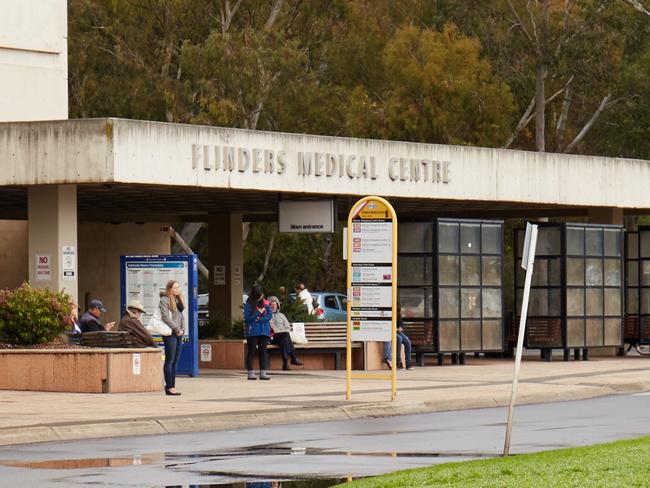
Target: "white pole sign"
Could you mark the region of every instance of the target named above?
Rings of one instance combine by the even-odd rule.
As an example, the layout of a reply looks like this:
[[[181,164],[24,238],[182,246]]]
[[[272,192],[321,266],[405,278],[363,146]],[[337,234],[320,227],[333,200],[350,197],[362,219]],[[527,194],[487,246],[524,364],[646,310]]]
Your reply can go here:
[[[530,290],[531,286],[538,230],[538,226],[533,224],[527,223],[522,260],[521,265],[526,271],[524,290],[522,301],[517,347],[510,402],[509,406],[503,456],[508,456],[510,447],[514,409],[517,394],[519,373],[520,369],[524,338]]]

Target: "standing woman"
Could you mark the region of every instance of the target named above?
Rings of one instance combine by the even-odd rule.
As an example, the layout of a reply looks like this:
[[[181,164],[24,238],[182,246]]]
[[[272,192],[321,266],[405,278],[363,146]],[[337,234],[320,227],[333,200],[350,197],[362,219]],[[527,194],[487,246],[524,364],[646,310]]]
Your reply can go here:
[[[244,319],[247,344],[247,349],[246,364],[248,372],[248,380],[254,380],[258,379],[253,370],[253,362],[256,348],[258,352],[260,370],[260,380],[271,380],[267,373],[267,346],[270,335],[270,322],[272,315],[272,310],[268,301],[264,299],[264,293],[261,286],[255,285],[251,290],[247,301],[244,306]]]
[[[165,388],[166,395],[181,395],[175,388],[176,370],[178,361],[180,357],[185,326],[183,312],[185,305],[182,298],[180,284],[173,280],[168,282],[165,288],[165,292],[162,296],[159,303],[160,319],[172,329],[172,334],[168,336],[162,336],[164,344],[165,356],[164,366]]]

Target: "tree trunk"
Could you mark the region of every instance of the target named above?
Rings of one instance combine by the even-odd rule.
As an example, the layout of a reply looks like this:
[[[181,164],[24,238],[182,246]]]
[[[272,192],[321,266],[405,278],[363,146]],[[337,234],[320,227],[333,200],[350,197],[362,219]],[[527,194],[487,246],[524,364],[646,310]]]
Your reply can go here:
[[[570,144],[566,148],[564,152],[571,152],[577,144],[579,144],[586,135],[602,112],[608,107],[611,96],[611,94],[609,94],[603,98],[597,109],[589,120]],[[617,102],[613,101],[612,104]]]
[[[170,226],[167,229],[170,235],[180,246],[183,251],[187,254],[195,254],[193,251],[176,231]],[[197,257],[197,267],[199,272],[209,281],[209,271]]]
[[[541,59],[536,70],[536,114],[535,118],[536,122],[536,150],[540,152],[545,152],[545,83],[546,69]]]
[[[549,0],[544,0],[543,5],[543,20],[541,30],[541,39],[538,44],[537,49],[536,87],[536,150],[540,152],[545,152],[545,82],[547,71],[546,63],[547,45],[547,34],[549,15]]]
[[[265,24],[265,29],[270,31],[276,20],[284,2],[284,0],[275,0],[272,5],[269,15]]]
[[[560,148],[564,146],[564,140],[566,132],[566,128],[568,117],[569,109],[572,102],[572,98],[573,94],[570,86],[568,85],[566,88],[565,95],[563,100],[561,113],[557,123],[556,129],[557,139],[557,147]]]
[[[263,267],[262,271],[256,280],[256,283],[261,283],[264,278],[267,271],[268,271],[268,267],[271,255],[273,250],[275,237],[276,237],[276,230],[273,230],[267,249],[266,253]]]

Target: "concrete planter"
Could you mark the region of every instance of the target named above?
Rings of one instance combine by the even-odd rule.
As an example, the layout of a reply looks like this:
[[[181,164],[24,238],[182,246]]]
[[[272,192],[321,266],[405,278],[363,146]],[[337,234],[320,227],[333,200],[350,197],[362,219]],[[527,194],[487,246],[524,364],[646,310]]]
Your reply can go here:
[[[108,349],[42,349],[4,350],[0,351],[0,389],[13,390],[95,393],[150,392],[162,390],[162,363],[160,350],[150,348]]]
[[[215,369],[225,369],[240,370],[244,369],[245,351],[245,342],[241,339],[233,339],[215,340],[207,339],[199,341],[200,368]]]

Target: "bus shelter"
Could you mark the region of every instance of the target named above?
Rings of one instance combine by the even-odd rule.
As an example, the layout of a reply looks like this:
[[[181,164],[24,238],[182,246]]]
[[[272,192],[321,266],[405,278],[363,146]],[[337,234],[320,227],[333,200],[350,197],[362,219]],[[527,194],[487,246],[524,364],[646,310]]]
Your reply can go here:
[[[623,226],[579,223],[543,223],[538,223],[539,229],[535,262],[528,309],[525,343],[526,348],[539,348],[543,359],[551,361],[553,348],[564,349],[564,361],[569,359],[570,349],[574,349],[574,358],[579,359],[581,350],[584,360],[588,359],[588,348],[612,346],[622,347],[623,295]],[[525,230],[521,229],[515,233],[516,305],[513,331],[516,336],[524,287],[525,272],[521,266]]]
[[[639,226],[638,231],[625,231],[625,309],[624,320],[624,343],[634,346],[650,344],[650,226]]]
[[[438,364],[442,364],[445,354],[451,354],[452,362],[464,363],[464,354],[470,352],[500,352],[504,351],[503,302],[503,221],[489,220],[441,219],[400,223],[398,242],[398,300],[406,334],[411,338],[419,365],[423,363],[425,353],[437,353]]]

